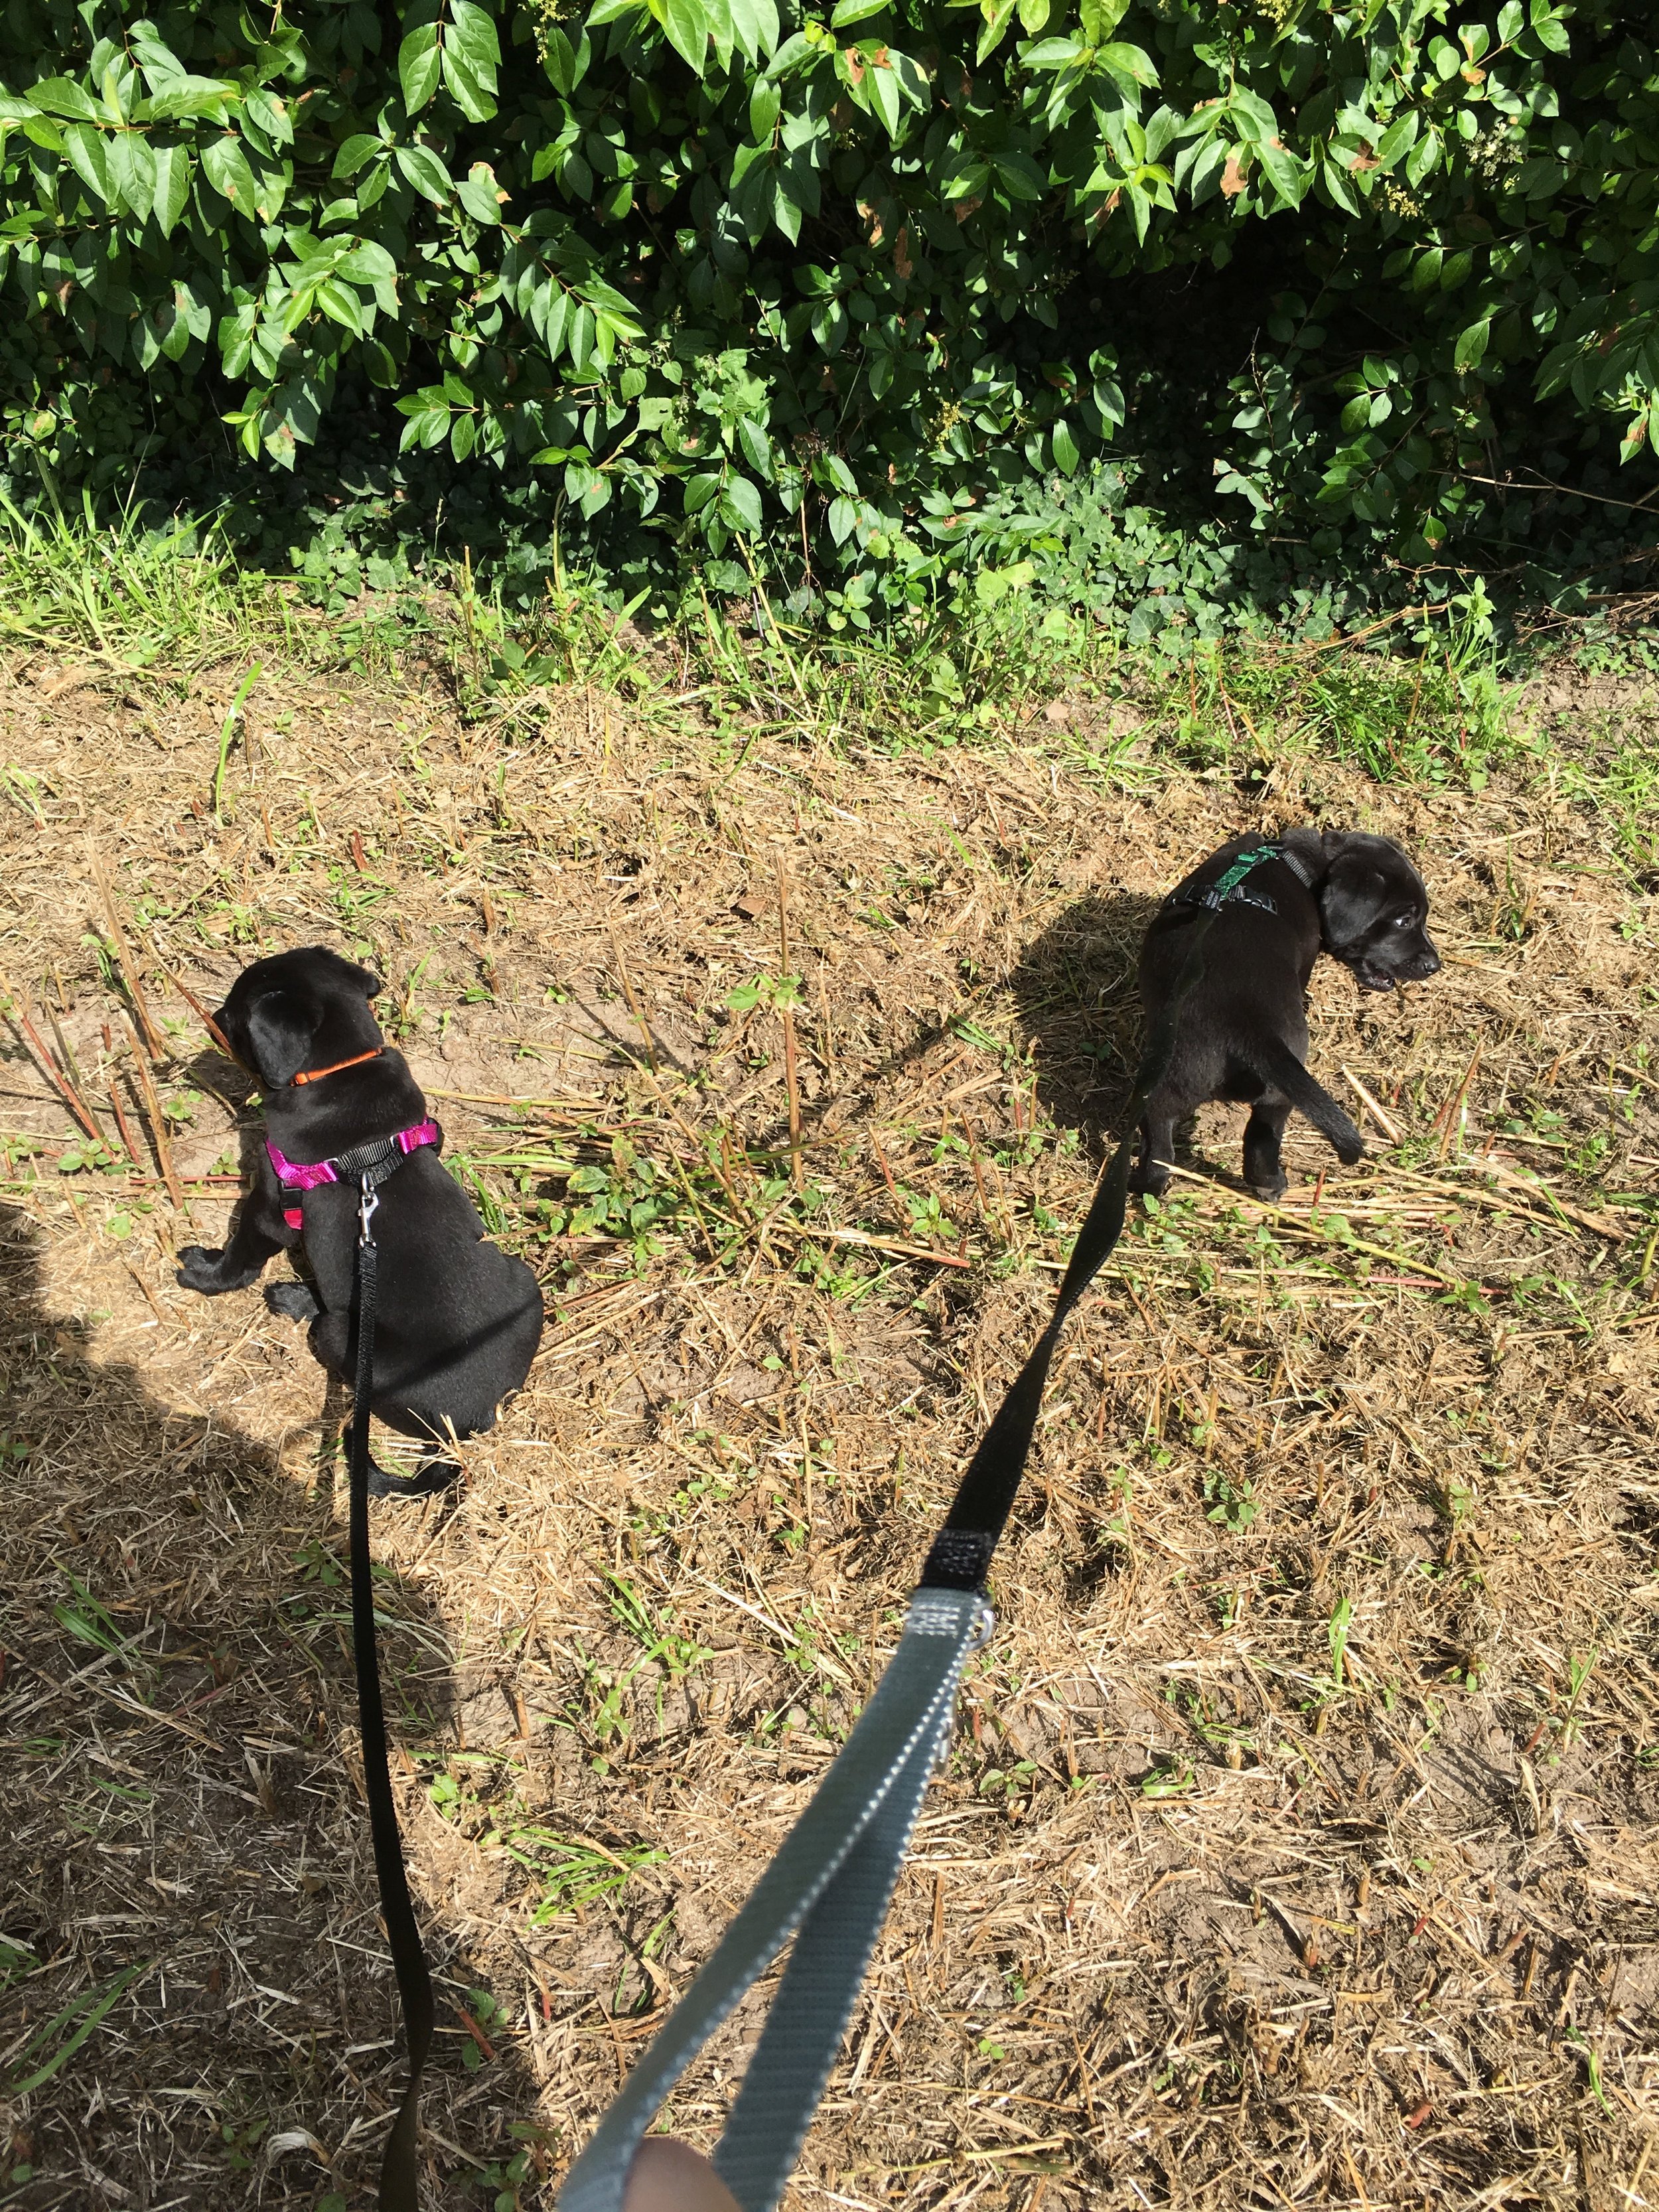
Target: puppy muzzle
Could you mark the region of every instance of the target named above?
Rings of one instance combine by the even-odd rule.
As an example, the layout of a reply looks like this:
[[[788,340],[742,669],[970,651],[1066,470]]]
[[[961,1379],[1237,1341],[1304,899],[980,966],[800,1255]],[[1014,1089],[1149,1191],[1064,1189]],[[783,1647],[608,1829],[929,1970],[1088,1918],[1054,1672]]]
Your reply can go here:
[[[1397,976],[1369,961],[1362,958],[1351,963],[1352,970],[1360,988],[1374,992],[1389,992],[1396,988]]]

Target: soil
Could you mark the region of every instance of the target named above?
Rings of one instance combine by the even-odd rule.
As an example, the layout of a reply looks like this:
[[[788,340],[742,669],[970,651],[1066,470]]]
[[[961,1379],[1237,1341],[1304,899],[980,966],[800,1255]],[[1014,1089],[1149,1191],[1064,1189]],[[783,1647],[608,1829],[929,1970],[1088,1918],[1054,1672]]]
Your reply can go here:
[[[1400,836],[1429,880],[1442,976],[1380,1000],[1328,961],[1315,973],[1311,1065],[1366,1124],[1374,1157],[1351,1171],[1293,1121],[1281,1209],[1240,1193],[1237,1110],[1207,1109],[1169,1206],[1139,1217],[1056,1362],[1030,1481],[994,1577],[997,1617],[788,2207],[1639,2206],[1659,2120],[1659,1738],[1650,1620],[1659,1587],[1655,901],[1562,764],[1656,710],[1631,688],[1533,698],[1555,750],[1475,794],[1382,787],[1330,761],[1286,755],[1265,790],[1170,768],[1158,732],[1108,775],[1089,732],[1133,726],[1133,702],[1082,702],[970,750],[836,751],[573,687],[538,721],[469,726],[434,683],[273,672],[254,690],[216,817],[212,778],[237,669],[142,698],[45,662],[0,681],[0,821],[4,1437],[1,2087],[56,2069],[0,2109],[0,2201],[27,2209],[364,2203],[402,2076],[361,1791],[346,1627],[341,1396],[255,1290],[207,1303],[176,1285],[175,1248],[222,1240],[258,1118],[197,1016],[258,952],[327,941],[379,967],[380,1008],[498,1232],[543,1273],[550,1322],[534,1371],[447,1501],[376,1511],[386,1670],[409,1868],[441,1999],[423,2152],[430,2203],[551,2203],[558,2177],[805,1802],[871,1686],[956,1474],[1041,1323],[1138,1049],[1133,950],[1156,898],[1225,836],[1313,817]],[[566,1171],[595,1164],[638,1194],[640,1158],[696,1199],[641,1242],[570,1228]],[[763,2016],[767,1983],[685,2078],[667,2117],[708,2148]],[[793,975],[801,1200],[793,1199],[785,1020],[761,979]],[[91,1161],[48,1059],[100,1133]]]

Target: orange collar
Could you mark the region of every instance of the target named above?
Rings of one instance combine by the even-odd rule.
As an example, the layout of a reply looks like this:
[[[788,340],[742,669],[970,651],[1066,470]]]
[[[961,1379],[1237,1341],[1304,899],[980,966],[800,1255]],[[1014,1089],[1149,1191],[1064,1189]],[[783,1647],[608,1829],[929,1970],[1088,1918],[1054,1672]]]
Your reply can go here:
[[[314,1082],[325,1077],[373,1060],[382,1055],[385,1047],[379,1047],[328,1066],[313,1071],[298,1073],[291,1079],[293,1085],[299,1085]]]

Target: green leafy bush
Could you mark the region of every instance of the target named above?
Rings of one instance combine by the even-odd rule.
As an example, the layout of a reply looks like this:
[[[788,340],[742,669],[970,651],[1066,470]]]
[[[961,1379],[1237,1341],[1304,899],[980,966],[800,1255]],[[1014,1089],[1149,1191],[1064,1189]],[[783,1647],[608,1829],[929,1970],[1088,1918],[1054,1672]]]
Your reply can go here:
[[[284,465],[380,393],[406,451],[547,483],[568,534],[627,526],[723,592],[782,574],[843,624],[926,596],[969,557],[1016,589],[1056,545],[1111,538],[1119,507],[1102,459],[1148,378],[1138,315],[1184,270],[1194,303],[1185,459],[1230,550],[1200,580],[1220,604],[1245,592],[1238,549],[1299,536],[1305,560],[1474,561],[1503,543],[1536,556],[1561,497],[1620,436],[1627,459],[1659,436],[1659,274],[1654,211],[1658,82],[1646,13],[1606,0],[1526,0],[1455,11],[1443,0],[1261,0],[1239,7],[1174,0],[837,0],[827,21],[784,0],[595,0],[584,18],[552,0],[509,12],[469,0],[301,0],[265,10],[15,0],[0,18],[3,435],[13,468],[27,453],[97,484],[161,458],[182,482],[223,463],[228,436],[257,463]]]

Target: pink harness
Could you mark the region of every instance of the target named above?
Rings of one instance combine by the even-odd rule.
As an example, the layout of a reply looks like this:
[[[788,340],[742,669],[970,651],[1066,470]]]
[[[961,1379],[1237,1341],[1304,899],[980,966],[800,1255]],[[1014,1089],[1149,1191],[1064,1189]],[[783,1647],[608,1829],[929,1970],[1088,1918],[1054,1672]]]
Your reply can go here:
[[[387,1147],[404,1156],[439,1141],[440,1129],[434,1121],[430,1119],[336,1158],[313,1164],[292,1163],[267,1139],[265,1147],[276,1177],[285,1188],[303,1192],[327,1184],[343,1180],[339,1170],[343,1166],[346,1176],[354,1176],[360,1171],[355,1164],[362,1153]],[[300,1231],[303,1226],[302,1207],[284,1208],[284,1220],[290,1228]]]

